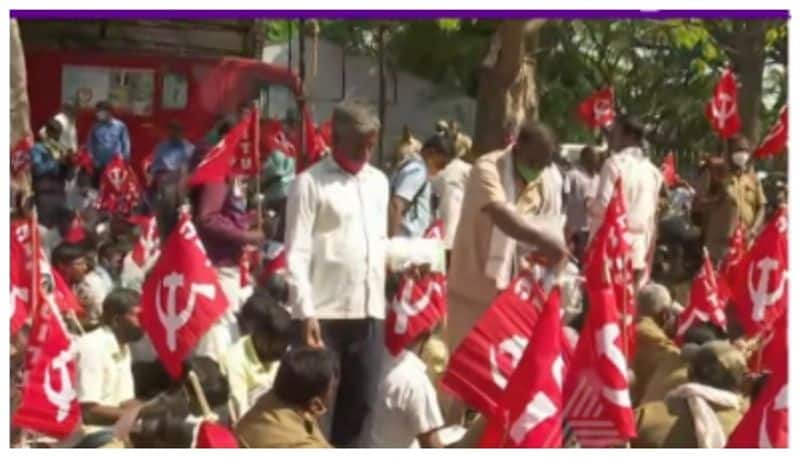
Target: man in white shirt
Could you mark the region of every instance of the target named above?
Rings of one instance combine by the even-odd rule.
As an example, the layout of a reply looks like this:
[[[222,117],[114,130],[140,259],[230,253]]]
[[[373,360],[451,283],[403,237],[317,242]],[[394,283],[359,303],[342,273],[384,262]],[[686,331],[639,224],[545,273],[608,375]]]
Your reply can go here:
[[[566,216],[566,239],[572,245],[573,253],[580,260],[589,237],[588,208],[589,201],[594,197],[599,179],[597,174],[602,164],[599,154],[593,147],[587,146],[582,149],[578,164],[566,173],[564,184],[564,189]]]
[[[293,318],[300,321],[302,343],[315,347],[325,346],[337,355],[342,369],[336,402],[327,419],[331,421],[330,440],[336,447],[354,446],[370,408],[377,381],[383,344],[383,320],[385,316],[385,259],[389,189],[388,180],[382,172],[370,165],[368,161],[377,141],[380,121],[365,105],[345,102],[334,109],[332,120],[333,138],[332,152],[297,177],[288,195],[285,238],[287,251],[289,298]]]
[[[612,154],[605,162],[601,169],[596,196],[589,204],[590,232],[592,237],[602,223],[607,206],[613,196],[616,179],[621,178],[625,202],[627,209],[627,220],[632,248],[632,262],[637,284],[640,282],[647,267],[648,255],[655,241],[657,225],[656,220],[659,195],[664,180],[660,171],[645,155],[642,147],[644,136],[644,128],[638,121],[624,116],[619,116],[609,132],[608,144]]]
[[[77,110],[76,106],[71,103],[65,103],[60,111],[52,118],[62,126],[62,132],[59,141],[62,150],[68,157],[78,151],[78,145],[76,125],[76,118]],[[42,126],[38,133],[39,137],[43,140],[46,136],[46,126]]]
[[[140,303],[140,296],[137,292],[126,289],[117,289],[108,295],[103,304],[102,325],[96,329],[82,336],[78,341],[78,379],[77,394],[81,409],[83,425],[83,438],[77,447],[97,447],[108,442],[112,438],[111,427],[131,408],[139,407],[139,403],[135,398],[129,344],[138,340],[144,335],[139,323]]]

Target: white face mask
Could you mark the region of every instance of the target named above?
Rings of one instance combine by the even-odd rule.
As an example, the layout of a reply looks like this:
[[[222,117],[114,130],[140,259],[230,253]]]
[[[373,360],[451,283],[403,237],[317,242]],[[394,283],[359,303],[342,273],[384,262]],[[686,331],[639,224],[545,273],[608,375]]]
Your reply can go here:
[[[739,152],[733,153],[731,158],[733,163],[740,168],[745,168],[749,159],[749,153],[743,151]]]

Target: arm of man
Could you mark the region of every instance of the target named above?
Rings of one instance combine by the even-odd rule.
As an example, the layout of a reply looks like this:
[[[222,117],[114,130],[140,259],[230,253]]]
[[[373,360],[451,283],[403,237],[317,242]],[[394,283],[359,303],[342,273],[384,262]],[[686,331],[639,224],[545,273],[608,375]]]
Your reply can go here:
[[[414,161],[409,163],[399,170],[393,182],[389,207],[389,237],[401,236],[401,229],[404,215],[408,211],[409,207],[427,183],[427,171],[420,161]]]
[[[418,432],[417,439],[421,448],[440,448],[444,447],[438,435],[438,431],[445,426],[445,423],[439,405],[435,389],[426,377],[420,386],[411,393],[406,413],[410,423]]]
[[[287,257],[287,283],[289,291],[289,302],[294,318],[302,320],[302,334],[305,342],[310,345],[321,346],[322,342],[319,326],[315,314],[310,275],[312,258],[313,230],[315,223],[317,208],[317,200],[316,191],[311,175],[306,172],[297,177],[291,186],[287,197],[285,233],[285,242]]]
[[[248,244],[260,245],[264,238],[263,233],[258,230],[245,231],[236,226],[230,219],[223,214],[223,210],[228,188],[225,182],[209,183],[204,185],[199,200],[198,209],[195,219],[198,229],[207,234],[219,239],[241,246]]]

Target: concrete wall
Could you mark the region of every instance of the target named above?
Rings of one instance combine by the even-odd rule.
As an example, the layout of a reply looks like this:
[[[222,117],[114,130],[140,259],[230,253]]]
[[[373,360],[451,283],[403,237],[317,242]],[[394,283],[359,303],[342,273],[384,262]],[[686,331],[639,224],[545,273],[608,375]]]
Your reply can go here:
[[[396,71],[396,101],[394,79],[391,70],[386,70],[387,85],[386,132],[384,137],[385,155],[391,154],[395,141],[401,136],[404,125],[408,125],[415,136],[422,141],[433,132],[435,123],[439,118],[452,119],[461,124],[463,130],[472,135],[475,112],[475,100],[463,94],[448,92],[426,80],[417,77],[407,72]],[[319,39],[317,71],[313,75],[312,40],[306,39],[306,58],[307,92],[311,97],[315,121],[320,122],[328,119],[336,102],[342,95],[342,50],[338,45]],[[365,99],[375,104],[377,110],[379,88],[377,59],[373,57],[346,55],[345,97]],[[288,43],[265,46],[263,56],[264,61],[284,66],[288,66]],[[299,51],[297,40],[292,43],[292,67],[297,71]]]

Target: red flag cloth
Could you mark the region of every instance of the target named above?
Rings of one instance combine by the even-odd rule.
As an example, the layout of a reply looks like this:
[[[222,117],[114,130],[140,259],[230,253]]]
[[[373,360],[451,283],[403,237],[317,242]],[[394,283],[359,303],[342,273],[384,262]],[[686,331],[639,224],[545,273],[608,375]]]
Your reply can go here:
[[[139,267],[144,268],[148,259],[158,255],[159,242],[160,242],[156,216],[148,216],[150,217],[136,218],[131,221],[139,226],[140,233],[136,242],[131,252],[131,258]]]
[[[446,370],[441,379],[442,387],[488,417],[493,415],[508,381],[520,359],[531,335],[538,316],[538,310],[533,304],[533,294],[534,282],[530,274],[523,274],[516,277],[505,290],[498,295],[470,332],[453,352]]]
[[[625,317],[624,330],[627,334],[626,338],[627,346],[624,350],[631,361],[635,353],[635,328],[633,324],[636,312],[635,299],[635,293],[633,287],[634,280],[627,220],[627,211],[621,179],[617,178],[614,193],[606,209],[603,222],[591,240],[587,249],[584,262],[584,275],[587,279],[591,277],[591,284],[611,284],[614,301],[618,306],[618,312]]]
[[[231,431],[226,427],[210,421],[205,421],[200,424],[197,436],[196,448],[238,448],[238,441]]]
[[[176,380],[181,378],[183,360],[193,350],[197,343],[216,322],[228,308],[228,302],[219,284],[217,274],[207,257],[201,241],[188,213],[183,213],[175,229],[165,242],[159,258],[143,285],[141,323],[167,372]]]
[[[39,305],[33,320],[25,366],[25,378],[23,386],[21,404],[14,414],[12,421],[17,427],[28,429],[61,439],[71,434],[81,422],[81,414],[76,392],[77,376],[76,350],[63,322],[53,293],[45,293],[41,287],[35,287]],[[32,277],[39,277],[38,272],[34,270]],[[32,268],[38,270],[38,264]]]
[[[788,224],[786,207],[782,205],[756,239],[737,269],[737,280],[732,283],[732,297],[738,318],[747,334],[752,335],[769,330],[773,324],[787,310],[788,270],[788,243],[787,236]]]
[[[226,134],[214,147],[207,151],[201,162],[197,166],[189,181],[189,186],[197,186],[207,183],[224,181],[231,173],[238,154],[240,149],[240,144],[242,140],[251,130],[254,119],[257,114],[254,109],[250,114],[239,121],[239,123],[229,130]]]
[[[744,226],[740,223],[737,227],[733,235],[730,240],[727,253],[720,265],[718,273],[718,282],[721,300],[726,304],[731,295],[731,286],[736,280],[736,273],[737,269],[745,255],[747,248],[746,244]]]
[[[729,437],[726,448],[787,448],[789,443],[788,436],[788,392],[787,369],[782,369],[771,374],[764,386],[752,403],[747,411]]]
[[[424,238],[433,239],[444,240],[444,221],[441,219],[436,219],[426,230],[423,236]]]
[[[776,321],[772,330],[765,338],[764,344],[759,352],[760,365],[759,369],[764,369],[773,372],[788,369],[788,313],[784,313],[782,317]]]
[[[788,108],[785,104],[781,109],[777,120],[753,154],[754,158],[764,158],[776,155],[786,150],[788,138]]]
[[[117,154],[106,166],[101,177],[98,202],[97,203],[99,209],[114,214],[130,214],[133,208],[140,202],[141,194],[141,188],[137,178],[131,167],[125,161],[121,155]]]
[[[661,166],[661,170],[664,182],[667,187],[671,188],[678,184],[678,177],[676,169],[674,154],[673,152],[669,152],[665,158]]]
[[[269,279],[273,275],[279,271],[287,268],[287,262],[285,249],[283,245],[278,243],[270,243],[269,247],[263,255],[263,267],[260,278],[260,283],[265,284]]]
[[[730,69],[725,69],[722,74],[721,79],[715,87],[712,98],[709,102],[706,108],[706,116],[709,120],[713,129],[723,138],[728,138],[739,132],[741,127],[741,122],[738,110],[738,90],[735,76]]]
[[[64,242],[75,244],[80,243],[86,239],[86,232],[84,227],[83,222],[80,217],[76,215],[73,219],[67,232],[64,238]]]
[[[30,303],[30,280],[27,273],[26,262],[26,254],[24,248],[18,241],[17,237],[12,235],[10,239],[10,295],[9,299],[11,306],[11,317],[10,332],[12,336],[15,335],[28,319]]]
[[[481,440],[480,447],[487,448],[501,447],[512,448],[562,448],[562,388],[565,366],[562,329],[560,313],[561,298],[559,288],[553,288],[535,327],[518,367],[511,376],[506,389],[499,403],[498,414],[489,417],[486,430]]]
[[[442,287],[443,273],[431,273],[419,278],[409,274],[404,276],[396,293],[390,303],[385,323],[385,344],[392,356],[397,356],[408,344],[416,339],[419,335],[433,327],[446,313],[446,290]]]
[[[264,138],[262,141],[262,145],[266,147],[267,154],[269,154],[276,150],[282,151],[286,155],[297,158],[297,150],[286,134],[282,124],[280,121],[270,120],[266,122],[264,132]]]
[[[33,140],[31,136],[25,136],[16,143],[11,149],[11,161],[10,159],[12,176],[17,175],[29,168],[31,160],[30,151],[33,146]]]
[[[244,288],[253,284],[252,275],[254,268],[258,263],[259,253],[258,249],[252,246],[246,246],[243,250],[239,260],[240,286]]]
[[[592,448],[616,446],[637,435],[629,391],[628,368],[623,350],[625,337],[620,328],[620,318],[611,288],[591,282],[587,279],[587,288],[589,296],[589,310],[571,363],[568,370],[564,387],[564,417],[575,437],[582,447]]]
[[[329,119],[321,124],[318,129],[318,135],[320,136],[324,143],[328,148],[332,147],[332,120]]]
[[[73,160],[74,165],[78,168],[84,170],[88,174],[92,174],[94,170],[94,165],[93,160],[89,151],[86,146],[81,146],[77,152]]]
[[[705,251],[703,264],[699,273],[693,282],[689,299],[689,304],[679,316],[677,322],[676,341],[680,344],[686,331],[693,325],[700,322],[710,322],[723,330],[727,329],[724,301],[721,300],[716,279],[716,274],[707,251]]]
[[[243,132],[234,153],[234,161],[232,167],[233,173],[240,175],[259,176],[261,165],[261,158],[258,141],[258,132],[255,131],[259,128],[258,110],[252,109],[249,116],[248,127]]]
[[[581,121],[591,129],[610,126],[615,119],[614,98],[613,88],[607,87],[597,91],[583,101],[578,108],[578,113]]]

